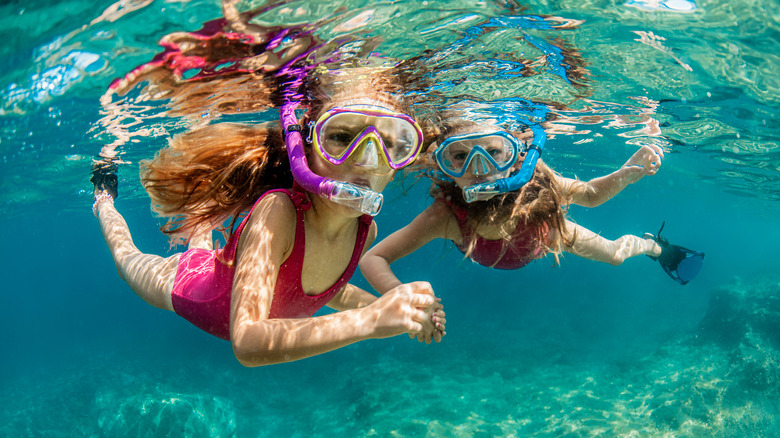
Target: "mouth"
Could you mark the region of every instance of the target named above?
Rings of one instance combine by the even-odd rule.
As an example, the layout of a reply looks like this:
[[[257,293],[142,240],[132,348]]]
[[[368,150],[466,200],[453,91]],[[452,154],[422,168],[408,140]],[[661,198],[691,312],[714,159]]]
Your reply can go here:
[[[358,178],[351,181],[349,183],[359,187],[364,188],[371,190],[373,190],[373,189],[369,181],[365,179]]]

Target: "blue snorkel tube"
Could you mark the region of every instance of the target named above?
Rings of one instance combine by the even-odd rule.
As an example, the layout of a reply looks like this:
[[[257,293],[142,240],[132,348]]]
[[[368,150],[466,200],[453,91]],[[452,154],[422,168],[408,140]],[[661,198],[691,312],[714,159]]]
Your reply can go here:
[[[520,169],[506,178],[474,185],[464,188],[463,193],[466,202],[470,203],[489,199],[498,194],[519,190],[532,178],[537,161],[541,155],[547,138],[546,131],[538,124],[531,124],[530,128],[533,134],[533,139],[531,144],[526,147],[526,156]]]

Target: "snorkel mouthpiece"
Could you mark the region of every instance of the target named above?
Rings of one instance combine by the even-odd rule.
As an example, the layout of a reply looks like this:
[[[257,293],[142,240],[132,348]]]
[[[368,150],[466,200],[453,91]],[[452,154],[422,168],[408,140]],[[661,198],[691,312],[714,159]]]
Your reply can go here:
[[[348,206],[360,212],[374,216],[380,211],[383,203],[383,194],[348,183],[339,181],[332,181],[332,188],[328,197],[335,202]]]
[[[526,156],[520,170],[505,178],[474,185],[464,188],[463,193],[465,201],[469,203],[486,200],[498,194],[519,190],[532,178],[535,169],[536,163],[542,152],[547,137],[543,128],[539,124],[534,124],[530,126],[534,136],[532,143],[527,148]]]
[[[306,158],[300,126],[295,115],[295,109],[299,105],[295,102],[287,102],[280,108],[280,117],[284,133],[291,170],[295,180],[303,189],[359,211],[364,214],[374,216],[378,214],[383,202],[382,194],[356,185],[319,176],[310,170]]]
[[[487,200],[501,193],[506,193],[501,191],[499,184],[499,182],[505,180],[499,180],[501,181],[488,182],[470,186],[463,189],[464,200],[468,203],[470,203]]]

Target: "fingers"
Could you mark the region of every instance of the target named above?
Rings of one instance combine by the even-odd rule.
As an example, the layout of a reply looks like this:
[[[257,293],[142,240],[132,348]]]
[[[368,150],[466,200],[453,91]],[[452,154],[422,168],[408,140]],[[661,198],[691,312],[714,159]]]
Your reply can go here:
[[[446,320],[443,316],[445,312],[441,312],[435,313],[431,316],[431,321],[433,322],[435,330],[434,329],[433,337],[436,342],[441,342],[442,337],[446,334],[445,330]]]
[[[664,149],[659,146],[654,144],[646,145],[646,147],[648,147],[654,151],[660,158],[663,158],[664,156]]]
[[[446,319],[441,300],[434,295],[431,284],[422,280],[397,286],[394,290],[382,295],[381,300],[388,309],[394,308],[397,316],[402,318],[395,323],[401,323],[404,330],[412,339],[417,338],[418,342],[429,344],[433,342],[441,342],[442,337],[446,334],[445,329]]]
[[[645,149],[647,153],[648,160],[659,167],[664,156],[664,152],[662,148],[657,145],[652,144],[650,145],[646,145],[642,148]]]
[[[431,295],[416,293],[414,294],[411,300],[411,304],[415,307],[420,308],[428,308],[432,306],[435,302],[435,298]]]
[[[443,317],[439,317],[438,315],[434,314],[435,315],[431,315],[431,322],[433,322],[433,326],[438,330],[443,332],[444,331],[444,327],[447,323],[447,319]]]
[[[433,296],[434,294],[433,289],[430,283],[425,281],[416,281],[408,284],[411,288],[413,292],[427,294]]]
[[[656,174],[661,166],[664,155],[663,149],[657,145],[651,144],[649,145],[643,145],[632,157],[626,164],[630,167],[636,167],[642,169],[642,173],[646,175],[652,175]]]
[[[414,323],[419,322],[422,328],[421,330],[410,335],[410,337],[416,337],[419,342],[429,344],[433,342],[441,342],[442,337],[446,334],[444,330],[446,321],[441,311],[437,313],[429,313],[417,309],[411,312],[409,316]]]
[[[427,314],[423,311],[418,309],[416,309],[412,311],[412,319],[416,322],[420,323],[421,324],[428,318]]]

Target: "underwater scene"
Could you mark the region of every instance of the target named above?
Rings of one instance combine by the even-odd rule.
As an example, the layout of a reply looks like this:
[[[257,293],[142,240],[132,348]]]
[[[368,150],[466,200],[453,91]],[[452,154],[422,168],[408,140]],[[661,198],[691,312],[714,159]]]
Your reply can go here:
[[[0,436],[11,437],[594,437],[780,437],[780,128],[780,3],[775,0],[386,0],[223,0],[10,0],[0,4],[3,68],[0,74],[0,218],[4,231],[0,379]],[[167,219],[155,213],[139,176],[139,162],[153,158],[174,136],[208,124],[275,122],[280,119],[276,92],[301,78],[288,70],[266,71],[264,66],[296,60],[306,54],[301,75],[342,67],[392,67],[414,86],[405,91],[418,121],[449,111],[514,132],[544,128],[543,161],[561,175],[586,181],[617,171],[639,149],[663,150],[662,166],[597,207],[570,206],[567,218],[607,239],[660,232],[672,243],[704,254],[700,273],[684,285],[670,277],[658,261],[640,254],[616,266],[566,253],[541,257],[519,270],[490,269],[466,258],[451,241],[437,239],[392,265],[402,282],[429,281],[446,312],[446,334],[439,343],[422,343],[405,335],[367,340],[297,361],[251,368],[239,363],[229,342],[204,332],[172,312],[156,309],[140,299],[120,277],[93,211],[92,163],[107,158],[118,164],[119,195],[115,201],[141,251],[166,257],[186,250],[160,231]],[[427,175],[400,171],[385,190],[376,243],[407,224],[432,203]],[[350,282],[367,291],[374,290],[358,269]],[[197,84],[218,79],[227,84],[206,94]],[[259,51],[247,35],[266,39]]]

